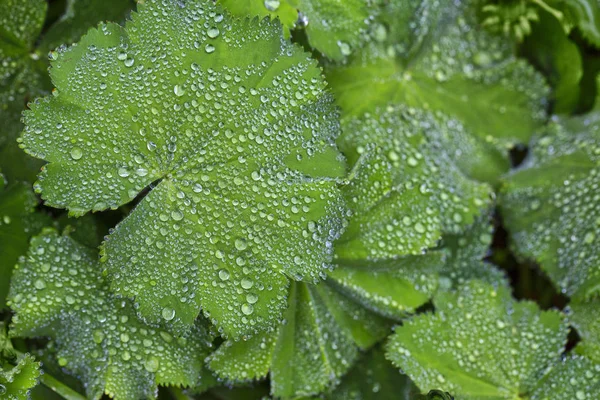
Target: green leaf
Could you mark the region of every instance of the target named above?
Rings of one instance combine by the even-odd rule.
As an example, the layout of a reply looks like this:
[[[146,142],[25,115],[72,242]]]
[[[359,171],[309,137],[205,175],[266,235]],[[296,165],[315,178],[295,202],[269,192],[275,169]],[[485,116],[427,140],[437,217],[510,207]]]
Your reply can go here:
[[[270,373],[272,395],[285,398],[300,396],[316,395],[335,383],[352,365],[358,355],[358,347],[367,348],[385,336],[391,324],[379,316],[370,312],[356,303],[333,290],[325,283],[315,286],[299,283],[292,283],[288,297],[288,307],[284,315],[284,323],[277,331],[258,334],[246,341],[227,341],[211,356],[210,367],[222,378],[233,381],[243,381],[262,378]]]
[[[152,0],[140,5],[125,29],[111,23],[89,32],[79,44],[57,55],[50,72],[58,94],[34,104],[25,115],[26,129],[21,139],[26,152],[49,161],[36,184],[48,205],[68,208],[72,214],[115,208],[132,200],[148,186],[149,190],[130,215],[114,229],[103,248],[103,262],[117,294],[135,298],[140,314],[150,322],[166,321],[181,333],[191,325],[202,308],[223,334],[238,337],[272,327],[279,323],[289,279],[320,280],[331,261],[333,241],[340,233],[344,208],[336,180],[344,174],[344,161],[333,143],[340,129],[336,111],[316,63],[298,47],[283,40],[278,22],[233,19],[208,0],[184,4],[167,0]]]
[[[597,179],[600,174],[600,110],[585,115],[571,118],[557,118],[532,145],[531,154],[522,167],[507,176],[500,200],[503,215],[515,249],[520,256],[536,260],[561,292],[576,298],[586,298],[600,291],[600,253],[598,228],[600,224],[600,187]]]
[[[60,236],[53,230],[47,230],[39,236],[33,237],[27,257],[17,266],[11,283],[10,304],[15,313],[11,331],[12,336],[31,337],[50,336],[56,344],[59,364],[78,376],[85,383],[87,395],[91,398],[99,399],[103,393],[118,399],[155,397],[157,384],[184,386],[196,385],[211,344],[211,337],[202,323],[198,322],[188,334],[176,338],[163,328],[146,324],[137,317],[132,304],[111,294],[105,281],[99,278],[100,267],[97,252],[79,244],[67,236]]]
[[[353,213],[349,225],[366,234],[352,239],[358,251],[352,251],[343,238],[336,242],[336,269],[330,272],[326,281],[316,286],[297,283],[291,287],[283,325],[278,330],[253,337],[246,341],[228,341],[211,356],[210,367],[223,379],[235,381],[258,379],[270,374],[273,395],[284,398],[315,395],[336,383],[358,357],[358,349],[367,349],[386,335],[392,323],[387,318],[399,320],[426,303],[437,288],[438,279],[437,272],[443,265],[443,252],[432,251],[424,254],[411,254],[402,244],[401,237],[410,237],[412,228],[401,224],[395,228],[401,230],[399,235],[379,235],[377,240],[390,250],[378,254],[386,257],[373,257],[369,248],[375,248],[378,244],[361,244],[365,238],[376,237],[369,230],[376,231],[396,217],[398,212],[411,216],[403,202],[416,196],[409,189],[389,192],[390,182],[388,174],[390,166],[376,149],[369,148],[350,175],[343,191]],[[368,224],[362,215],[370,216],[377,222]],[[423,242],[422,234],[409,241]]]
[[[355,164],[362,153],[366,152],[370,144],[375,144],[380,148],[391,167],[389,173],[389,191],[402,193],[400,200],[396,195],[384,200],[368,214],[358,215],[355,226],[351,225],[342,238],[342,242],[353,236],[363,236],[362,241],[368,243],[371,239],[361,232],[356,232],[358,227],[381,224],[382,217],[375,215],[379,211],[387,218],[392,211],[398,214],[393,220],[388,219],[389,226],[398,228],[396,235],[411,233],[403,240],[412,239],[408,246],[404,245],[403,253],[417,253],[423,248],[432,247],[441,237],[441,233],[458,233],[473,222],[475,217],[490,204],[490,187],[486,184],[474,181],[466,175],[456,155],[462,153],[477,154],[476,148],[472,147],[468,134],[456,120],[440,115],[436,116],[426,111],[401,105],[390,105],[356,117],[344,116],[342,123],[344,133],[337,142],[351,164]],[[386,249],[374,250],[378,246],[370,245],[374,255],[382,255]],[[349,241],[348,248],[356,249],[355,242]],[[368,231],[369,235],[378,230]]]
[[[133,5],[132,1],[128,0],[66,0],[66,6],[65,11],[61,17],[53,24],[43,36],[39,48],[49,51],[61,45],[68,45],[77,41],[87,32],[89,28],[96,26],[100,21],[110,21],[121,22],[131,9]]]
[[[553,112],[561,114],[570,114],[578,105],[580,94],[579,84],[583,74],[582,56],[577,45],[569,39],[559,21],[547,12],[541,11],[539,15],[539,22],[534,24],[532,32],[523,43],[520,48],[520,53],[527,58],[544,73],[553,89]]]
[[[442,287],[446,289],[450,288],[454,289],[474,279],[486,282],[492,284],[496,284],[502,282],[507,284],[508,282],[503,272],[490,263],[484,260],[490,251],[490,247],[492,242],[494,228],[491,222],[491,216],[489,212],[481,215],[463,234],[457,235],[445,235],[443,239],[442,247],[450,253],[444,266],[439,273],[442,277]]]
[[[596,47],[600,47],[600,4],[594,0],[552,0],[548,2],[553,5],[558,9],[562,11],[564,19],[564,23],[569,27],[577,27],[581,32],[583,36],[588,42]]]
[[[398,369],[393,367],[385,358],[384,350],[379,346],[377,346],[361,357],[349,373],[345,375],[340,384],[331,394],[323,397],[329,400],[367,400],[371,399],[392,400],[414,400],[419,393],[418,389],[410,379],[405,375],[400,374]]]
[[[374,25],[372,42],[353,57],[347,65],[337,66],[329,69],[327,75],[343,111],[343,119],[358,118],[367,112],[387,107],[391,103],[429,110],[436,115],[443,113],[446,121],[452,121],[451,126],[463,132],[460,141],[455,140],[455,147],[465,140],[469,149],[456,154],[462,167],[473,177],[493,182],[509,167],[507,149],[518,143],[526,143],[532,134],[545,120],[545,98],[547,91],[542,77],[526,61],[515,58],[510,42],[488,33],[478,25],[475,9],[476,1],[465,1],[458,3],[451,1],[394,0],[381,13],[382,19]]]
[[[387,357],[410,377],[423,392],[441,386],[461,399],[500,399],[545,398],[533,396],[539,388],[539,381],[549,368],[556,367],[565,345],[568,328],[562,315],[556,311],[540,311],[533,302],[517,302],[512,299],[509,288],[503,286],[497,287],[478,281],[471,281],[456,293],[442,292],[435,298],[436,314],[422,314],[397,327],[387,346]]]
[[[0,168],[11,181],[20,180],[33,180],[41,164],[20,152],[14,142],[22,128],[20,117],[27,101],[38,95],[45,92],[49,85],[45,70],[45,64],[40,55],[33,47],[34,43],[42,28],[47,7],[47,2],[43,0],[0,0],[0,61],[0,118],[1,123],[0,132]]]
[[[532,392],[530,398],[544,400],[544,399],[559,400],[591,400],[597,398],[600,391],[600,364],[596,364],[587,358],[575,356],[568,356],[552,369],[539,381],[537,386]]]
[[[9,184],[6,188],[0,187],[0,254],[3,254],[0,258],[0,310],[6,306],[6,300],[13,268],[19,257],[25,253],[29,245],[29,239],[40,231],[42,227],[50,223],[50,219],[47,215],[35,211],[38,201],[28,185],[20,183]],[[0,180],[3,180],[0,174]]]
[[[253,16],[265,16],[278,17],[286,29],[291,29],[297,27],[303,27],[306,31],[310,45],[331,59],[339,61],[343,59],[359,46],[366,31],[368,22],[374,15],[377,9],[371,0],[346,0],[342,3],[338,0],[221,0],[219,1],[235,15],[240,17]]]
[[[31,389],[38,383],[38,379],[40,375],[40,363],[35,361],[33,357],[28,354],[26,354],[17,358],[15,366],[3,366],[0,370],[0,395],[3,399],[12,400],[27,400]]]
[[[586,302],[572,302],[569,306],[571,312],[570,316],[571,322],[581,339],[576,348],[577,353],[584,355],[595,361],[596,363],[600,363],[600,302],[597,298]]]

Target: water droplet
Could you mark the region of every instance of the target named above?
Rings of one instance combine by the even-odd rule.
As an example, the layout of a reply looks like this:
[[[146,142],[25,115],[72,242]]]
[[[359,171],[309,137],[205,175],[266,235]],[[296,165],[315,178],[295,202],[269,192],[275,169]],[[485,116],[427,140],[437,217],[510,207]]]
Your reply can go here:
[[[209,54],[213,53],[215,51],[215,47],[211,44],[207,44],[205,47],[205,52]]]
[[[185,94],[185,90],[179,85],[175,85],[174,88],[174,92],[176,96],[180,97],[184,95]]]
[[[159,366],[159,361],[157,357],[151,356],[144,363],[144,368],[149,372],[155,372],[157,371]]]
[[[225,269],[221,269],[218,273],[220,279],[224,281],[228,280],[230,276],[230,273]]]
[[[280,6],[280,0],[265,0],[264,3],[264,5],[267,10],[272,12],[277,11]]]
[[[73,160],[78,160],[82,158],[83,154],[81,149],[76,147],[70,151],[70,155]]]
[[[46,282],[41,279],[37,279],[34,283],[35,288],[39,290],[42,290],[46,288]]]
[[[216,27],[211,27],[207,32],[208,37],[213,39],[219,36],[220,32]]]
[[[243,314],[245,315],[249,315],[253,313],[253,306],[250,304],[243,304],[241,308]]]
[[[163,308],[161,313],[163,318],[168,321],[172,320],[175,316],[175,310],[171,308],[168,307],[164,307],[166,308]]]

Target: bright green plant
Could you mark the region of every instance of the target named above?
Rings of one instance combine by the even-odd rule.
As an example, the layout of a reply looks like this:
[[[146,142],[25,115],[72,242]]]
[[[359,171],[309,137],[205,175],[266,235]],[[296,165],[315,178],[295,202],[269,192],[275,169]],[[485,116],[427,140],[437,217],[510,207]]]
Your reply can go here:
[[[0,0],[0,334],[0,398],[17,399],[257,399],[404,400],[421,399],[594,400],[600,391],[600,223],[600,110],[597,95],[600,37],[600,7],[594,1],[454,0],[137,0],[137,4],[118,0]]]

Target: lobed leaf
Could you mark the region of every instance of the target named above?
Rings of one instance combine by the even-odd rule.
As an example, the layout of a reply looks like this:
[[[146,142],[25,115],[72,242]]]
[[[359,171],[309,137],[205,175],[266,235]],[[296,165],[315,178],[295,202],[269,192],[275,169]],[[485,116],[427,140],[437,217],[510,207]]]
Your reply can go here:
[[[278,22],[234,19],[208,0],[184,3],[172,0],[152,0],[140,5],[125,29],[110,23],[88,33],[80,43],[57,55],[50,73],[58,93],[33,105],[25,115],[26,128],[20,142],[28,153],[48,161],[36,184],[47,204],[68,209],[75,215],[117,207],[136,198],[141,192],[145,195],[130,215],[116,227],[102,248],[104,265],[118,294],[134,298],[141,316],[152,322],[166,321],[180,333],[188,329],[202,308],[223,334],[238,337],[274,327],[280,320],[289,279],[320,280],[331,263],[332,244],[342,226],[344,205],[335,181],[344,173],[344,163],[334,144],[339,128],[336,111],[316,63],[299,48],[282,39]]]
[[[0,369],[0,395],[3,399],[12,400],[25,400],[29,399],[29,394],[31,389],[38,384],[38,379],[40,375],[40,363],[36,361],[31,355],[26,354],[17,358],[15,366],[3,365]]]
[[[596,110],[584,116],[568,118],[556,118],[532,145],[531,154],[521,168],[507,175],[500,199],[501,209],[515,249],[522,256],[536,260],[558,288],[564,293],[575,298],[586,298],[600,291],[600,259],[598,226],[600,226],[600,192],[597,178],[600,172],[600,112]]]
[[[597,298],[586,302],[572,302],[569,306],[571,313],[570,318],[572,324],[576,330],[581,340],[576,347],[576,352],[585,356],[593,360],[597,363],[600,363],[600,303]]]
[[[456,292],[441,292],[435,297],[436,314],[421,314],[397,327],[387,346],[387,357],[410,377],[423,392],[441,385],[461,399],[493,399],[546,398],[535,396],[539,393],[540,381],[549,369],[556,368],[565,344],[568,328],[562,315],[555,311],[540,311],[533,302],[515,302],[506,286],[495,287],[480,281],[471,281]]]
[[[375,120],[389,104],[402,104],[406,107],[423,109],[435,115],[443,114],[442,121],[450,123],[449,129],[458,131],[460,138],[452,143],[458,150],[457,163],[473,178],[494,182],[509,166],[507,149],[518,143],[526,143],[532,134],[545,120],[545,98],[547,91],[542,77],[526,61],[515,58],[510,42],[486,32],[479,24],[476,15],[477,1],[454,2],[449,0],[431,2],[419,0],[403,1],[389,1],[381,14],[381,18],[373,25],[371,42],[360,52],[353,56],[348,64],[329,68],[327,75],[343,112],[343,121],[375,112]],[[464,142],[469,150],[459,151]]]
[[[375,1],[369,0],[250,0],[243,1],[232,0],[219,0],[234,15],[241,17],[252,16],[267,16],[278,17],[286,29],[300,27],[305,29],[309,44],[328,58],[338,61],[342,60],[361,44],[369,22],[376,12]]]
[[[188,334],[176,337],[161,327],[147,324],[137,317],[131,302],[119,298],[111,294],[105,281],[97,278],[101,268],[97,260],[97,252],[82,245],[67,236],[60,236],[53,230],[48,230],[33,238],[27,256],[17,265],[11,282],[10,305],[15,312],[10,332],[12,336],[29,337],[50,336],[56,345],[59,364],[73,373],[84,382],[89,398],[99,399],[103,393],[118,399],[126,399],[155,397],[158,385],[194,386],[201,377],[205,358],[209,351],[212,338],[202,322],[198,322]]]

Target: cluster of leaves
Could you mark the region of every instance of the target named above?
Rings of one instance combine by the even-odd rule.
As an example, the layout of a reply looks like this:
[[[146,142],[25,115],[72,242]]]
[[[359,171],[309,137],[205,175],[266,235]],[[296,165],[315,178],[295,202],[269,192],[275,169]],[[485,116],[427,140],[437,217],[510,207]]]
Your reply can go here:
[[[86,398],[311,399],[352,400],[385,399],[595,399],[600,391],[600,103],[596,95],[600,42],[600,5],[592,0],[348,0],[138,0],[137,5],[124,0],[0,0],[0,236],[0,309],[0,395],[11,399]],[[551,282],[532,293],[525,285],[533,262],[535,280]]]

